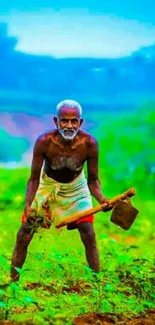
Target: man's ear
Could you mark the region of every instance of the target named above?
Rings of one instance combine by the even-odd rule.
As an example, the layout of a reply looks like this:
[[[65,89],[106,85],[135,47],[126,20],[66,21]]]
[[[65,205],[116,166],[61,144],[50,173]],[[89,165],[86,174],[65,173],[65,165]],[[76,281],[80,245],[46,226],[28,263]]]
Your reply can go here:
[[[54,123],[56,126],[57,128],[58,126],[58,118],[55,116],[53,119]]]
[[[83,119],[81,117],[80,122],[80,128],[83,123]]]

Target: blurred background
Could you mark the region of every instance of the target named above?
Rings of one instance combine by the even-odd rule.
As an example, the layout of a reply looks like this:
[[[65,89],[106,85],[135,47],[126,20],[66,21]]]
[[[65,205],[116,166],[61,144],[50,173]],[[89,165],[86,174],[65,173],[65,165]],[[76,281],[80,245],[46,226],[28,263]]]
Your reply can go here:
[[[52,128],[56,104],[61,100],[68,98],[78,100],[82,104],[85,121],[84,128],[98,138],[100,146],[100,169],[101,181],[106,191],[111,193],[123,190],[130,186],[136,186],[141,196],[153,198],[155,193],[155,50],[155,18],[154,13],[155,5],[153,0],[143,1],[138,0],[121,2],[121,0],[89,1],[80,0],[75,4],[69,0],[64,2],[60,0],[54,1],[44,0],[44,4],[39,0],[23,0],[22,2],[11,0],[7,3],[1,2],[0,7],[0,156],[1,178],[6,185],[10,168],[25,167],[29,169],[31,161],[33,144],[38,135]],[[15,177],[11,170],[9,177]],[[8,168],[6,177],[3,171]]]

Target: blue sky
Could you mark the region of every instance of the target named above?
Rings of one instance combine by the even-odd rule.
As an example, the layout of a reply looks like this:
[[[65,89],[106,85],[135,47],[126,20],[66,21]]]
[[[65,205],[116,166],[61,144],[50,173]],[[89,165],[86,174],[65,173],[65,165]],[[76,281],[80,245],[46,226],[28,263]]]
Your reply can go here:
[[[56,0],[58,1],[46,0],[43,1],[39,0],[9,0],[9,3],[0,3],[0,22],[8,21],[9,35],[13,34],[18,37],[19,41],[17,48],[22,51],[41,54],[48,54],[60,57],[118,57],[127,55],[141,47],[155,43],[155,1],[151,0],[144,1],[136,0],[108,0],[96,1],[80,0],[73,5],[73,0]],[[41,6],[44,2],[44,7]]]

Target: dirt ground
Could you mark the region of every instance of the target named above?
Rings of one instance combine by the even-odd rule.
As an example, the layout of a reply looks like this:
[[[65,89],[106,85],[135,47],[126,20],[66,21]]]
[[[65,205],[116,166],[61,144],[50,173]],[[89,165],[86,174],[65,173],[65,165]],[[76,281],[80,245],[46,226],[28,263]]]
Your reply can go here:
[[[103,313],[99,314],[95,313],[90,313],[79,316],[74,319],[73,324],[74,325],[113,325],[111,324],[118,325],[155,325],[155,310],[152,310],[142,316],[138,316],[132,319],[126,318],[122,316],[115,314],[109,314]]]
[[[141,316],[138,316],[132,319],[130,318],[124,317],[118,314],[110,313],[108,314],[104,313],[90,313],[79,316],[75,318],[72,324],[73,325],[123,325],[155,325],[155,310],[150,310],[145,314]],[[0,321],[0,325],[33,325],[32,323],[26,322],[20,322],[4,321]]]
[[[84,314],[79,316],[74,319],[72,325],[126,325],[155,325],[155,309],[154,309],[147,311],[144,315],[144,313],[140,316],[135,317],[131,318],[132,317],[126,317],[122,315],[114,313],[90,313]],[[86,284],[82,282],[83,283],[76,283],[68,288],[64,287],[63,289],[62,287],[62,292],[70,292],[81,294],[88,290],[88,283],[86,286]],[[26,322],[22,322],[4,321],[0,320],[0,325],[34,325],[28,321]],[[37,283],[32,283],[28,285],[26,285],[25,289],[33,290],[37,289],[40,285]],[[51,294],[55,293],[54,287],[53,289],[52,283],[50,286],[45,286],[41,285],[41,286],[44,290],[48,290]],[[51,319],[51,324],[54,324],[53,323]]]

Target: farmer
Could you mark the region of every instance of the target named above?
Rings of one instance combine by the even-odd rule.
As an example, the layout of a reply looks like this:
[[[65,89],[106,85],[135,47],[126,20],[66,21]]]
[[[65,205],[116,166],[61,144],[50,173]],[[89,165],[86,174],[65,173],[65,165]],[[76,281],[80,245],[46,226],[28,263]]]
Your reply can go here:
[[[98,145],[96,140],[88,133],[80,129],[83,122],[82,115],[82,108],[79,103],[73,100],[64,100],[57,105],[56,114],[54,122],[57,128],[38,137],[34,146],[30,177],[28,181],[24,213],[21,218],[22,223],[17,235],[16,243],[13,254],[11,266],[11,281],[19,281],[19,274],[14,267],[22,268],[27,254],[27,249],[32,239],[35,232],[31,226],[40,217],[42,228],[49,228],[52,222],[55,224],[63,218],[93,207],[92,206],[91,194],[100,203],[104,202],[108,204],[108,199],[105,198],[101,191],[100,184],[98,177]],[[92,214],[68,226],[68,230],[74,229],[78,229],[80,236],[85,248],[86,258],[89,266],[95,273],[99,272],[99,261],[98,252],[93,225],[94,217]],[[83,170],[85,161],[87,164],[88,178],[86,179]]]

